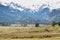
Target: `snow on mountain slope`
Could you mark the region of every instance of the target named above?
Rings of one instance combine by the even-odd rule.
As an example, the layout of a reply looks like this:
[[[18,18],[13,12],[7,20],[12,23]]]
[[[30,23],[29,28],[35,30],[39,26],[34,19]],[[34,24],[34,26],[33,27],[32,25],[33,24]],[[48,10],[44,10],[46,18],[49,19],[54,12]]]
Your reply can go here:
[[[8,4],[6,3],[2,4],[1,2],[0,7],[0,22],[6,22],[19,23],[37,23],[35,22],[44,23],[48,23],[54,20],[56,21],[58,20],[59,22],[60,18],[60,8],[59,7],[57,8],[51,9],[49,4],[43,4],[39,7],[38,8],[39,4],[38,6],[34,5],[32,5],[33,7],[37,9],[36,11],[35,9],[33,10],[29,8],[24,7],[26,6],[19,5],[15,3],[12,2]],[[2,10],[3,10],[3,11],[2,12]],[[56,19],[57,20],[55,20],[55,19]]]
[[[14,5],[14,3],[22,6],[23,6],[27,8],[30,8],[32,10],[37,10],[44,4],[49,5],[49,7],[52,11],[52,9],[60,8],[60,0],[0,0],[1,3],[6,6],[6,5],[11,3],[12,1]],[[15,5],[14,7],[16,7]],[[13,6],[12,5],[12,7],[13,7]],[[18,7],[18,9],[19,9],[19,8]]]

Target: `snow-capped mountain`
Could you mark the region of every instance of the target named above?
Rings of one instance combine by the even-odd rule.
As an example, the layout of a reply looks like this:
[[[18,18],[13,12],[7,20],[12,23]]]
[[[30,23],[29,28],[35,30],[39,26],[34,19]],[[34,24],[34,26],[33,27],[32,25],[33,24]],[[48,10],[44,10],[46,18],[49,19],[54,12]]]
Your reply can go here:
[[[4,22],[15,23],[37,23],[35,22],[44,23],[49,23],[53,21],[60,21],[60,8],[54,9],[51,10],[49,5],[45,4],[41,5],[41,7],[36,11],[37,10],[32,10],[29,8],[27,8],[21,5],[19,5],[15,3],[12,2],[8,4],[7,3],[3,4],[1,2],[0,7],[0,22]],[[32,6],[35,7],[35,5]]]

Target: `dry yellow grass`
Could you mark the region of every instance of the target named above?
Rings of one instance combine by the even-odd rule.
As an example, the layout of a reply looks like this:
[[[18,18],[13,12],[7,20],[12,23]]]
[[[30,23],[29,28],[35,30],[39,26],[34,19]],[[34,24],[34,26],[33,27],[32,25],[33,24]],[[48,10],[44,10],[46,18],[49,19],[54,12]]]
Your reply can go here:
[[[48,28],[48,26],[44,27],[36,27],[38,28],[34,27],[16,27],[8,26],[10,27],[6,26],[0,26],[0,38],[3,38],[1,39],[6,38],[8,38],[5,40],[9,39],[12,40],[16,40],[16,39],[20,40],[21,37],[21,40],[26,40],[22,38],[27,38],[25,39],[29,38],[38,38],[38,39],[39,40],[39,38],[46,38],[56,37],[60,37],[60,33],[59,26],[53,27],[49,26]],[[32,40],[34,39],[30,39]],[[46,31],[46,29],[47,29],[47,30]],[[11,38],[12,39],[10,39],[10,38]]]
[[[8,38],[6,39],[4,38],[0,39],[1,40],[60,40],[59,36],[58,38],[54,37],[56,38],[30,38],[18,39],[12,39]]]

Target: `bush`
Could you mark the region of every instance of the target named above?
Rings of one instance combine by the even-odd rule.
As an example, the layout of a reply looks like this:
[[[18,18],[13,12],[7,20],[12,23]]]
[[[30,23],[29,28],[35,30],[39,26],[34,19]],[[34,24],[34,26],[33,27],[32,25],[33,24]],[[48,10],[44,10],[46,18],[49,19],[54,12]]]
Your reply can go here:
[[[39,27],[39,23],[37,23],[36,22],[35,27]]]
[[[52,22],[52,26],[55,26],[57,24],[54,20],[54,22]]]
[[[58,22],[59,27],[60,26],[60,22]]]

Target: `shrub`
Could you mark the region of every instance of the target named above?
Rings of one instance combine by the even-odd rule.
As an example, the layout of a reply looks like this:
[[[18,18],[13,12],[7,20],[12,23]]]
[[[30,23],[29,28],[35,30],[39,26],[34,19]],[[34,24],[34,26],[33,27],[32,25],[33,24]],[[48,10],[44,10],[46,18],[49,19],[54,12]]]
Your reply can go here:
[[[59,27],[60,26],[60,22],[58,22]]]
[[[35,27],[39,27],[39,23],[37,23],[36,22]]]
[[[52,26],[55,26],[56,24],[55,20],[53,23],[52,21]]]

